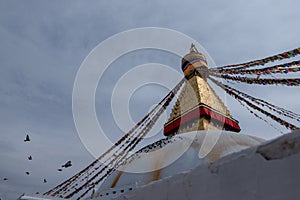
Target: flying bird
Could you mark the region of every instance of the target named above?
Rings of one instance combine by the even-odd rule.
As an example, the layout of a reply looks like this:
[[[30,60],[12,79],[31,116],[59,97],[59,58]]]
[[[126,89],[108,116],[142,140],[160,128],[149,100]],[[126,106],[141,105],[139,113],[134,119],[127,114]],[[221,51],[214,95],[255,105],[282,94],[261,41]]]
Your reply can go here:
[[[24,142],[29,142],[30,140],[30,138],[28,134],[27,134],[25,139]]]
[[[9,180],[7,178],[3,178],[4,181]]]
[[[47,183],[47,180],[45,179],[42,181],[45,183]]]
[[[67,161],[63,166],[62,164],[62,167],[67,168],[72,166],[72,165],[71,161]]]
[[[32,160],[32,156],[30,155],[28,158],[28,160]]]
[[[26,173],[25,171],[26,175],[27,175],[31,174],[27,171]]]
[[[63,170],[59,168],[60,169],[56,169],[61,172]]]

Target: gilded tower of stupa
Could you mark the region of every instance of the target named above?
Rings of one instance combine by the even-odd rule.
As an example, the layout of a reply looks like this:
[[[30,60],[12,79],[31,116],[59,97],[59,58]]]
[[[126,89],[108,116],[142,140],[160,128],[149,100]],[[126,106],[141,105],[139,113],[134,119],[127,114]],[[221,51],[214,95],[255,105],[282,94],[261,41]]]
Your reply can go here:
[[[229,111],[220,98],[210,86],[207,82],[208,74],[208,66],[206,58],[203,54],[199,53],[194,44],[192,44],[189,53],[182,58],[182,70],[187,80],[173,108],[167,123],[164,125],[164,134],[167,136],[171,136],[180,133],[201,130],[225,130],[239,132],[240,128],[237,121],[233,119]]]

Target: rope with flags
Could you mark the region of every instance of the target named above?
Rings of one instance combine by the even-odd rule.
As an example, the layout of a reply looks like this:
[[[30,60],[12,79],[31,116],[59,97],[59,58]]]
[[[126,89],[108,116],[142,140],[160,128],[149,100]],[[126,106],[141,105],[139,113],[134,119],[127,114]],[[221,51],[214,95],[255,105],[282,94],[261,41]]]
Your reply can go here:
[[[266,107],[272,111],[276,112],[277,114],[282,115],[291,119],[296,120],[300,122],[300,114],[298,114],[280,107],[270,103],[264,100],[257,98],[256,98],[238,90],[231,87],[230,88],[230,89],[237,93],[237,94],[249,99],[253,102],[263,107]],[[213,80],[217,81],[214,79],[213,79]],[[227,87],[229,87],[228,85]],[[212,81],[212,78],[211,79]]]
[[[272,111],[276,112],[277,114],[282,115],[291,119],[296,120],[300,122],[300,115],[293,112],[285,109],[278,106],[276,106],[264,100],[253,97],[249,95],[231,87],[230,89],[234,91],[238,94],[249,99],[253,102],[254,102],[258,105],[263,106],[261,107],[266,107]]]
[[[282,125],[291,130],[296,130],[300,128],[296,126],[274,115],[264,110],[253,103],[249,102],[252,100],[244,98],[241,96],[236,92],[237,90],[230,87],[230,86],[223,84],[220,82],[211,77],[209,77],[210,80],[218,86],[225,90],[228,94],[236,99],[241,101],[245,103],[250,107],[260,112],[266,116],[277,122]]]
[[[220,72],[212,70],[212,74],[228,74],[251,75],[261,75],[280,74],[285,74],[294,72],[299,72],[300,70],[300,60],[296,61],[294,61],[287,63],[277,65],[269,67],[257,69],[250,69],[246,70],[236,69],[235,68],[231,69],[227,69]],[[295,66],[297,67],[292,67]]]
[[[159,106],[157,106],[148,114],[129,132],[122,137],[119,141],[115,143],[115,145],[111,147],[108,151],[103,154],[97,159],[89,166],[79,173],[78,172],[78,177],[75,178],[70,181],[63,187],[62,187],[51,196],[55,196],[57,195],[61,192],[65,192],[61,194],[62,197],[68,192],[73,189],[77,186],[79,185],[79,183],[85,180],[84,175],[89,169],[93,167],[94,167],[94,168],[90,173],[86,174],[86,176],[89,176],[99,169],[103,164],[107,164],[107,163],[111,164],[112,160],[117,160],[113,158],[115,158],[122,153],[122,149],[125,145],[125,144],[130,142],[130,138],[135,137],[136,132],[141,129],[141,127],[145,126],[145,122],[151,117],[157,108]],[[111,155],[107,156],[109,157],[105,160],[106,161],[100,162],[99,161],[110,153],[113,149],[117,149],[118,150]],[[93,166],[97,163],[99,164],[98,168]],[[78,183],[74,181],[77,180],[81,178],[82,177],[83,177]],[[165,99],[161,100],[164,101]],[[118,148],[116,147],[121,146]]]
[[[143,123],[153,111],[155,108],[148,114],[139,122],[137,124],[134,128],[127,133],[118,141],[104,153],[97,159],[92,163],[84,169],[69,179],[64,182],[60,184],[54,188],[45,193],[45,195],[50,195],[52,192],[52,196],[54,196],[58,195],[61,191],[65,191],[65,187],[66,188],[70,186],[74,186],[71,184],[74,183],[73,181],[80,178],[87,171],[102,160],[104,158],[113,150],[122,143],[131,136],[133,132],[137,130],[139,126],[143,124]],[[104,161],[105,164],[108,160],[108,159]]]
[[[295,86],[299,86],[300,84],[300,78],[286,78],[288,79],[282,78],[252,78],[237,76],[232,76],[224,74],[219,74],[211,72],[210,75],[218,78],[222,78],[227,80],[231,80],[237,82],[241,82],[249,84],[268,85],[278,85]]]
[[[213,71],[217,71],[222,72],[226,69],[232,68],[237,69],[243,69],[255,66],[259,66],[264,65],[271,62],[278,61],[285,59],[288,59],[296,56],[300,54],[300,47],[289,51],[272,56],[266,57],[267,58],[252,61],[239,64],[236,64],[224,66],[210,69]]]
[[[237,99],[237,100],[240,104],[243,108],[244,107],[252,114],[257,118],[263,121],[273,128],[277,131],[281,133],[282,134],[284,134],[281,130],[276,127],[270,122],[267,120],[263,118],[258,114],[256,113],[254,109],[253,109],[243,102],[241,100]]]
[[[164,111],[169,104],[171,102],[166,102],[163,107],[161,107],[158,113],[159,114],[155,116],[151,122],[149,122],[145,128],[146,129],[142,131],[140,136],[134,141],[133,140],[133,145],[128,145],[129,148],[130,146],[129,150],[124,152],[118,162],[112,167],[108,170],[108,172],[101,177],[96,182],[95,181],[93,185],[97,185],[113,172],[117,168],[124,162],[128,159],[127,157],[128,153],[136,147],[136,146],[142,139],[151,129],[159,117]],[[93,187],[89,187],[85,192],[80,195],[77,199],[78,200],[85,196]],[[70,195],[65,198],[73,197],[72,196],[72,194],[70,194]]]
[[[45,193],[43,195],[50,195],[56,197],[66,198],[70,198],[77,194],[81,192],[79,195],[78,200],[82,198],[91,190],[98,184],[106,178],[119,166],[126,161],[130,152],[141,142],[143,138],[151,129],[158,119],[168,106],[174,97],[178,92],[185,81],[184,77],[165,97],[139,122],[127,133],[110,148],[103,154],[88,166],[78,173],[62,183]],[[88,181],[84,182],[85,178],[89,177]]]

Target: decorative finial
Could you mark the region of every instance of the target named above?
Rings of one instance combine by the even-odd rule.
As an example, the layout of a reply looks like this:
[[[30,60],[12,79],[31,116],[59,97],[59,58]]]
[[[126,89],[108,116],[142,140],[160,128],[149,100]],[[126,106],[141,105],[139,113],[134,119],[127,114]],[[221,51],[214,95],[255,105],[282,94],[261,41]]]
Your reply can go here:
[[[199,53],[194,43],[191,43],[190,52],[194,52]]]

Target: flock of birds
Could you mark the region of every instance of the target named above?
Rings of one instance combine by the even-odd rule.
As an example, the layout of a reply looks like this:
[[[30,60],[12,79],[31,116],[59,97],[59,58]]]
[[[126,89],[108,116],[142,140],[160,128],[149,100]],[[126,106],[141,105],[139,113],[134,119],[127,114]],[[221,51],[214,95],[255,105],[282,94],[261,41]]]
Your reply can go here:
[[[72,162],[70,160],[68,161],[59,168],[57,170],[61,172],[62,170],[62,168],[68,168],[72,166]],[[29,142],[31,141],[29,136],[27,133],[26,136],[24,140],[24,142]],[[27,157],[29,161],[33,160],[33,157],[30,155]],[[30,172],[28,171],[25,172],[26,175],[30,175]],[[8,181],[8,178],[6,177],[3,178],[4,181]],[[47,183],[47,181],[44,177],[43,182],[43,183]]]

